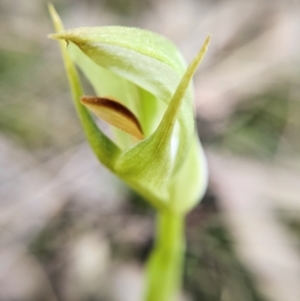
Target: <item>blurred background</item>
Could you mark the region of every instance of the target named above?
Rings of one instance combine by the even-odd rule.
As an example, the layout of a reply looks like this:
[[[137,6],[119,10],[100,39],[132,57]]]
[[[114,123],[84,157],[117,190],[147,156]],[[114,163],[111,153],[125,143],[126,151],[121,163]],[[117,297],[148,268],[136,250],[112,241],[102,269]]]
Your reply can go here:
[[[162,34],[174,41],[188,62],[197,53],[207,33],[212,33],[212,41],[207,56],[195,76],[196,106],[198,130],[208,157],[210,176],[209,189],[203,201],[187,217],[187,244],[183,294],[181,299],[187,301],[300,301],[300,141],[299,137],[300,117],[300,2],[296,0],[126,0],[72,0],[53,2],[67,28],[83,26],[121,25],[142,27]],[[45,0],[0,0],[0,283],[0,301],[7,301],[128,301],[140,301],[143,283],[143,266],[153,243],[154,213],[141,198],[132,192],[99,164],[87,145],[74,110],[57,43],[45,38],[53,31]]]

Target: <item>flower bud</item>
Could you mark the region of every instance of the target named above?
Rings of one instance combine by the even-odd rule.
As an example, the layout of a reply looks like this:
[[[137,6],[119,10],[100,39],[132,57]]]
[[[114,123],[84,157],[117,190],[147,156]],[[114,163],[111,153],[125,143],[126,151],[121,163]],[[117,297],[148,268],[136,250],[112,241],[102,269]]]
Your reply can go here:
[[[64,30],[54,9],[50,6],[50,11],[58,33],[50,35],[51,39],[59,39],[75,105],[87,138],[99,160],[107,167],[158,209],[184,213],[191,209],[203,195],[207,184],[207,168],[204,153],[196,134],[193,107],[193,92],[191,80],[208,47],[210,36],[206,39],[200,52],[187,68],[179,51],[170,41],[161,36],[151,32],[135,28],[112,26],[105,27],[79,28]],[[78,66],[93,86],[96,96],[84,96],[74,64]],[[103,134],[91,117],[90,111],[114,128],[115,140],[113,141]]]

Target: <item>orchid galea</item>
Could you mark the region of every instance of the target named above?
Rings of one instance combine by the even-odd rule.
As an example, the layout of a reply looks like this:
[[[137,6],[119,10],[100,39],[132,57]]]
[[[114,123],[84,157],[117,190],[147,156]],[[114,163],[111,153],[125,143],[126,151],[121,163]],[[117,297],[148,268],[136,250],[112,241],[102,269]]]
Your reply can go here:
[[[56,32],[49,37],[59,41],[64,62],[72,93],[73,101],[88,142],[100,162],[138,193],[157,210],[157,239],[146,267],[145,301],[169,301],[174,299],[180,288],[183,256],[185,246],[184,231],[184,220],[187,213],[201,200],[207,185],[207,167],[204,153],[196,132],[193,105],[193,87],[191,81],[197,67],[205,55],[211,36],[207,37],[200,51],[188,67],[175,45],[164,37],[152,32],[136,28],[114,26],[94,27],[84,27],[65,30],[54,8],[50,5],[50,11]],[[76,68],[80,69],[93,87],[94,95],[85,95]],[[95,118],[99,118],[111,126],[112,136],[107,136],[98,126]]]

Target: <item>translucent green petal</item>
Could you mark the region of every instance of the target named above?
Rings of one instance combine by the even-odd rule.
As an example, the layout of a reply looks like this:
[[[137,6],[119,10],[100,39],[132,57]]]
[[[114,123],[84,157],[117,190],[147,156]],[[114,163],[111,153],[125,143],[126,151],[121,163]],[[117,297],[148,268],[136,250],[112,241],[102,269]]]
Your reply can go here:
[[[208,179],[208,173],[207,162],[204,154],[203,149],[198,140],[198,137],[195,137],[193,144],[187,157],[179,172],[171,179],[168,189],[171,202],[171,208],[175,211],[181,213],[186,213],[192,209],[202,198],[204,194],[207,187]]]

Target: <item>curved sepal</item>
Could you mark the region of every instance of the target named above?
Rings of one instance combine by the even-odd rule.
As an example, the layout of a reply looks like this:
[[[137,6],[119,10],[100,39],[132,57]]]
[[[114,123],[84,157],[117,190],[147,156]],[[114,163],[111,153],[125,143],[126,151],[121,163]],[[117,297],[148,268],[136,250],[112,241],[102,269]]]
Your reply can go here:
[[[193,76],[206,51],[210,40],[210,36],[208,36],[198,54],[188,67],[177,88],[158,128],[149,138],[141,142],[127,151],[121,154],[116,163],[116,172],[123,176],[125,179],[128,178],[149,188],[158,190],[164,196],[168,199],[168,203],[173,202],[174,198],[172,191],[173,186],[168,183],[172,181],[171,174],[176,171],[176,164],[178,161],[172,162],[172,139],[177,118],[184,96],[187,91]],[[197,162],[196,152],[191,152],[184,158],[179,157],[180,162],[184,162],[180,170],[179,174],[184,166],[186,161],[193,161]],[[192,180],[199,180],[198,174]],[[196,137],[192,137],[191,142],[196,141]],[[189,166],[190,167],[198,169],[198,166],[193,167]],[[184,185],[178,185],[182,188]],[[200,147],[198,145],[197,151]]]
[[[66,44],[63,40],[59,42],[63,58],[64,63],[70,86],[74,103],[82,125],[88,141],[95,153],[98,158],[104,165],[113,170],[116,159],[120,153],[120,149],[106,136],[100,131],[97,125],[88,111],[80,102],[80,98],[83,94],[83,90],[75,67],[66,49]],[[49,7],[49,11],[56,31],[60,31],[64,29],[61,21],[53,6],[50,3]]]

